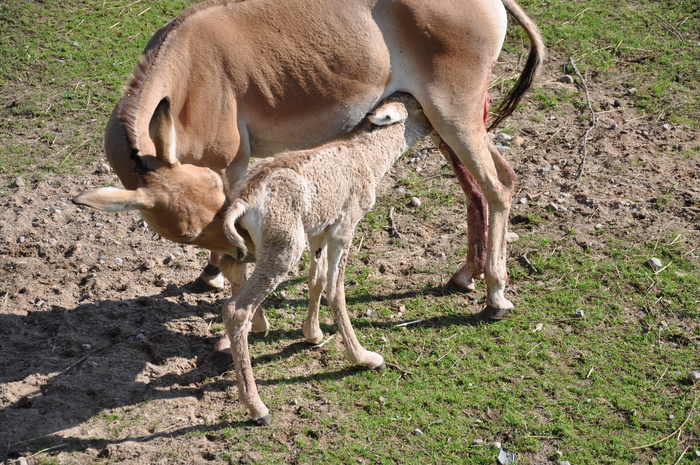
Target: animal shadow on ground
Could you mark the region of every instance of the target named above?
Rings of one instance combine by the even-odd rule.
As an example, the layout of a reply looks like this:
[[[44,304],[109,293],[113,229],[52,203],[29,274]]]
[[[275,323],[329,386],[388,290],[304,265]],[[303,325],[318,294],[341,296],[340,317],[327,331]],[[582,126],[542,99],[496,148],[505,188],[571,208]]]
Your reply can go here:
[[[217,339],[201,316],[204,309],[218,314],[223,300],[205,306],[172,301],[173,289],[164,293],[127,300],[108,300],[82,304],[72,309],[57,306],[30,312],[26,315],[0,314],[0,398],[3,406],[0,411],[0,459],[30,453],[59,444],[68,444],[75,450],[84,450],[89,447],[100,448],[126,441],[145,441],[165,435],[175,437],[193,432],[249,425],[247,421],[210,422],[201,426],[192,426],[117,440],[89,440],[73,436],[69,430],[108,410],[160,399],[201,398],[209,393],[231,391],[227,398],[229,403],[235,403],[235,377],[229,356],[216,355],[211,348]],[[252,363],[254,367],[278,362],[313,347],[304,342],[300,327],[288,332],[276,329],[272,318],[272,329],[265,340],[280,348],[277,352],[255,356],[255,346],[259,341],[251,336]],[[342,368],[274,379],[260,379],[260,385],[294,384],[326,379],[342,379],[361,370],[348,364]],[[476,324],[472,316],[427,318],[421,325],[443,326]],[[419,292],[395,294],[349,298],[347,302],[406,298]],[[359,331],[368,326],[390,328],[398,323],[360,322],[354,324]],[[327,335],[335,332],[335,326],[322,325]],[[304,308],[308,300],[286,301]],[[439,289],[423,289],[422,293],[442,294]],[[269,299],[263,305],[269,308],[277,304],[276,299]],[[183,287],[174,294],[186,292]]]

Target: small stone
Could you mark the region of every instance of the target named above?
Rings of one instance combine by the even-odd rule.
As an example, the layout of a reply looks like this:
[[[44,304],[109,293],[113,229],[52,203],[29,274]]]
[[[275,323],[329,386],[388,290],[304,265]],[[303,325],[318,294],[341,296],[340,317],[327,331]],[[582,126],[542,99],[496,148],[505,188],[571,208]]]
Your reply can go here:
[[[693,458],[696,460],[700,460],[700,450],[695,450],[693,453]]]
[[[509,243],[517,242],[519,239],[519,235],[514,232],[512,232],[510,231],[506,233],[506,242]]]
[[[582,310],[577,310],[574,315],[578,318],[584,318],[585,314],[586,313]]]
[[[566,84],[573,84],[574,82],[574,80],[572,76],[570,75],[564,75],[558,79],[558,83],[559,82]]]
[[[555,171],[560,171],[561,168],[558,165],[554,164],[552,166],[552,170]]]
[[[90,344],[83,344],[82,347],[83,350],[88,351],[92,349],[90,348],[92,348]]]
[[[525,197],[523,197],[519,199],[519,203],[524,205],[528,203],[528,199]]]
[[[501,449],[501,443],[499,441],[495,441],[494,443],[493,441],[493,447],[497,449]]]
[[[18,242],[20,243],[24,243],[26,240],[25,236],[21,236],[18,238]]]
[[[500,144],[498,144],[495,147],[500,153],[504,153],[509,151],[510,149],[508,146]]]
[[[557,211],[561,208],[554,202],[550,202],[547,206],[546,209],[552,211]]]
[[[382,336],[383,337],[378,338],[377,342],[380,344],[386,344],[388,342],[387,338]]]
[[[651,257],[647,262],[647,264],[652,270],[657,271],[663,268],[661,261],[657,258],[655,257]]]
[[[135,336],[136,340],[142,341],[146,339],[145,335],[142,333],[140,333]]]
[[[161,277],[159,277],[155,282],[154,284],[159,287],[163,287],[167,285],[168,283],[168,282],[165,278]]]
[[[422,436],[424,433],[420,428],[416,428],[410,433],[417,436]]]
[[[571,465],[569,461],[561,461],[560,460],[559,465]]]
[[[515,462],[515,454],[511,451],[501,448],[497,457],[497,460],[499,464],[503,465],[507,465],[514,464]]]
[[[662,128],[666,131],[672,130],[670,129],[672,128],[670,124],[666,123],[667,124],[662,125]]]
[[[24,457],[19,457],[18,461],[18,465],[28,465],[28,462],[26,458]]]
[[[372,316],[373,312],[373,310],[372,309],[368,309],[363,312],[363,313],[365,317],[369,317]]]
[[[671,414],[669,414],[668,417],[669,420],[671,420],[675,419],[675,415]]]
[[[98,172],[102,173],[103,174],[109,174],[110,172],[110,166],[104,163],[103,163],[98,166]]]
[[[608,128],[610,130],[614,130],[618,128],[618,125],[615,123],[611,124]]]
[[[26,185],[21,177],[17,177],[15,180],[15,186],[18,187],[22,187]]]
[[[484,440],[479,438],[475,439],[474,439],[472,443],[473,446],[482,446],[484,442]]]
[[[595,224],[594,228],[597,230],[601,230],[603,227],[604,226],[600,223],[596,223],[598,224]]]
[[[545,167],[541,168],[541,170],[542,173],[546,173],[550,171],[550,168],[549,167]]]
[[[115,258],[114,262],[115,262],[116,265],[122,265],[123,261],[121,258]]]
[[[688,379],[694,384],[700,382],[700,371],[696,370],[692,370],[688,375]]]
[[[144,269],[149,270],[153,269],[156,265],[155,261],[149,259],[144,262],[142,266],[143,266]]]
[[[614,107],[618,108],[622,106],[622,101],[616,98],[615,100],[614,98],[613,105]]]
[[[421,206],[422,202],[421,201],[418,197],[413,197],[410,199],[410,203],[413,207],[417,207]]]

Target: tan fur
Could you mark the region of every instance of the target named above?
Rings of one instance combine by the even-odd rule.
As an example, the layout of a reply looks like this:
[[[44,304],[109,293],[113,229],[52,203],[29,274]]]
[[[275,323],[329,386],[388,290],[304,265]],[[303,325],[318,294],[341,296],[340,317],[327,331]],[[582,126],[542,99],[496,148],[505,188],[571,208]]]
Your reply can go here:
[[[533,44],[524,71],[501,109],[501,115],[508,115],[531,84],[545,51],[538,30],[514,0],[268,0],[216,1],[194,6],[157,32],[149,43],[131,81],[109,120],[104,140],[107,157],[126,188],[132,190],[150,186],[149,192],[159,200],[140,208],[145,220],[165,237],[225,253],[231,247],[220,228],[224,202],[211,177],[200,175],[199,170],[212,169],[227,194],[245,174],[250,156],[265,157],[287,150],[309,148],[349,134],[381,100],[399,90],[414,95],[437,133],[436,139],[456,171],[465,168],[484,200],[481,215],[488,216],[488,244],[480,252],[485,266],[465,266],[452,279],[462,291],[471,287],[475,276],[483,272],[487,286],[487,314],[499,317],[509,312],[513,305],[506,297],[505,235],[515,176],[511,168],[487,138],[483,115],[491,73],[506,33],[506,9],[512,13]],[[169,100],[180,173],[157,193],[154,171],[162,170],[157,151],[168,151],[150,136],[149,125],[158,106],[166,96]],[[470,251],[478,247],[473,236],[486,243],[486,233],[485,229],[469,236]],[[473,210],[476,203],[470,198],[468,209]]]
[[[386,100],[369,118],[384,125],[368,127],[349,140],[334,142],[313,150],[285,153],[256,164],[235,190],[225,221],[225,230],[234,245],[239,248],[239,258],[255,261],[255,268],[249,279],[224,306],[223,315],[239,381],[239,400],[249,408],[253,419],[267,421],[268,410],[257,394],[247,346],[247,334],[255,311],[263,300],[293,271],[305,248],[305,235],[311,251],[311,265],[309,275],[309,309],[303,332],[310,343],[319,343],[322,338],[318,317],[321,295],[324,288],[351,363],[377,368],[384,363],[381,355],[365,350],[356,338],[345,308],[344,289],[344,270],[355,227],[362,217],[374,204],[377,185],[394,161],[416,141],[429,134],[431,126],[411,95],[398,93]],[[237,262],[226,256],[221,263],[225,275]],[[248,234],[248,239],[241,236],[242,231]]]

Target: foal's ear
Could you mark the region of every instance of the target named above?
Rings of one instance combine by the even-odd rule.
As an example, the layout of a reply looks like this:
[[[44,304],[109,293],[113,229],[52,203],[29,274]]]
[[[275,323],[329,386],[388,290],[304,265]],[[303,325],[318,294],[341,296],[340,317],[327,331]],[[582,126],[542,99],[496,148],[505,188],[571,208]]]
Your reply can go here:
[[[128,190],[110,187],[104,187],[91,190],[82,193],[72,199],[74,203],[91,207],[106,212],[118,212],[132,210],[146,210],[152,207],[152,204],[147,197],[143,189],[132,190]]]
[[[167,166],[172,166],[178,164],[176,146],[176,134],[174,122],[170,110],[170,99],[166,96],[160,102],[156,108],[149,124],[149,134],[154,143],[156,151],[156,158]]]
[[[408,118],[408,113],[405,106],[403,104],[395,102],[385,103],[381,105],[373,111],[368,114],[369,121],[376,125],[383,126],[404,122]]]

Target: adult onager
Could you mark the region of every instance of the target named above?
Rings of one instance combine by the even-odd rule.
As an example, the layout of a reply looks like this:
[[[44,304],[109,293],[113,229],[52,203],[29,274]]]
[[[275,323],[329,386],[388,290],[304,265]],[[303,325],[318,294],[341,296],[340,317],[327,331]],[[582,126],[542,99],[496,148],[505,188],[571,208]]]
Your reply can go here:
[[[213,214],[204,203],[230,191],[244,175],[250,156],[265,157],[287,150],[309,148],[351,132],[377,103],[398,90],[413,94],[439,136],[439,148],[449,160],[468,198],[469,250],[466,263],[448,283],[456,290],[473,289],[474,278],[484,274],[487,287],[487,305],[482,318],[501,318],[514,307],[504,294],[506,284],[505,237],[515,174],[487,137],[484,118],[488,111],[488,83],[506,33],[507,9],[525,30],[532,44],[528,60],[515,86],[503,100],[494,124],[508,117],[531,84],[545,51],[537,28],[514,0],[216,0],[192,7],[157,32],[146,47],[130,83],[109,119],[104,143],[108,159],[124,186],[132,192],[155,185],[152,173],[162,166],[176,168],[181,176],[146,203],[132,205],[154,230],[169,240],[201,246],[217,253],[227,253],[220,245],[223,209]],[[173,122],[172,140],[155,142],[148,130],[157,106],[166,97],[170,99]],[[76,202],[104,209],[119,209],[124,191],[112,190],[77,196]],[[167,157],[156,158],[157,145],[172,147]],[[196,167],[209,168],[216,178],[208,174],[187,176]],[[245,278],[239,270],[238,283]]]
[[[254,420],[262,424],[270,423],[268,409],[259,397],[252,372],[247,340],[254,313],[263,301],[294,269],[306,247],[306,236],[311,253],[311,264],[309,274],[309,308],[303,331],[307,341],[317,344],[323,337],[318,318],[321,295],[324,289],[350,361],[374,369],[385,365],[382,356],[363,348],[355,336],[345,308],[344,279],[345,268],[356,225],[375,202],[377,185],[397,158],[419,139],[429,134],[431,126],[415,99],[408,94],[397,93],[390,97],[368,116],[369,122],[349,139],[329,143],[317,149],[284,153],[257,163],[233,191],[225,222],[225,230],[236,250],[237,259],[256,262],[250,277],[223,307],[223,315],[237,375],[239,400],[249,409]],[[229,275],[229,265],[237,266],[231,256],[225,255],[221,262],[223,273]]]

